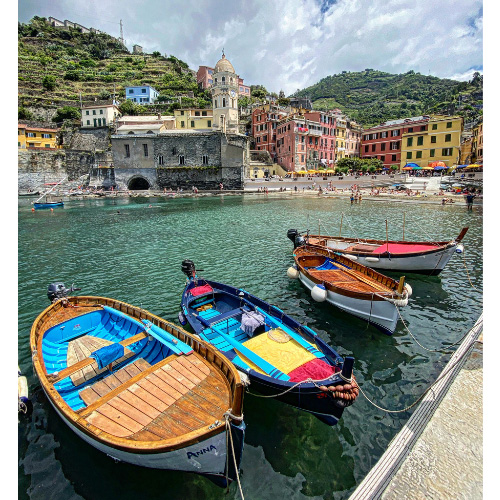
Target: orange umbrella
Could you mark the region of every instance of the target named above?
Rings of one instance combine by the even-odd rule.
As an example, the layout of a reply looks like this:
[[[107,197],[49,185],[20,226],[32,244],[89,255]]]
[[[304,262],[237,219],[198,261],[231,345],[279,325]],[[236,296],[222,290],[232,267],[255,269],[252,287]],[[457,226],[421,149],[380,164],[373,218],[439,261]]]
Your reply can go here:
[[[435,161],[431,163],[429,163],[428,167],[434,168],[438,166],[446,167],[446,164],[444,162],[440,161]]]

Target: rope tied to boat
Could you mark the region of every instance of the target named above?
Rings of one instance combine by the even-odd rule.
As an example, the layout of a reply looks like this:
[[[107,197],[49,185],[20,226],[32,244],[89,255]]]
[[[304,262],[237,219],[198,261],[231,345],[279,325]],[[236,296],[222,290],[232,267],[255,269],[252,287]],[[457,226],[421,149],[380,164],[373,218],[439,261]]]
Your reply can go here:
[[[20,412],[26,414],[27,414],[28,410],[27,405],[20,399],[18,399],[18,413]]]
[[[475,289],[475,290],[479,290],[472,284],[471,280],[466,263],[465,256],[465,247],[462,252],[464,268],[465,268],[469,283],[470,283],[471,287]]]
[[[222,415],[225,417],[226,437],[226,483],[227,485],[226,494],[229,490],[229,452],[228,454],[229,449],[228,442],[230,442],[234,464],[235,471],[238,485],[240,493],[242,500],[244,500],[244,497],[241,485],[237,463],[234,449],[234,445],[233,438],[230,427],[230,418],[241,421],[243,420],[243,414],[239,417],[232,414],[232,408],[230,408]]]

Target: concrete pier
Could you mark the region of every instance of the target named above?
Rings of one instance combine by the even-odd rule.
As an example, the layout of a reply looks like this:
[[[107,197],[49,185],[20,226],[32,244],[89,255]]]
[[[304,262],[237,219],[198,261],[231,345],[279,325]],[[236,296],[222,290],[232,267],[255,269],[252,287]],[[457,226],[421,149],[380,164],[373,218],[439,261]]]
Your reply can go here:
[[[421,500],[428,499],[451,500],[479,500],[483,498],[483,366],[482,343],[482,314],[462,343],[450,359],[432,390],[428,392],[407,423],[391,442],[385,453],[349,498],[349,500],[369,500],[373,499],[390,500]]]

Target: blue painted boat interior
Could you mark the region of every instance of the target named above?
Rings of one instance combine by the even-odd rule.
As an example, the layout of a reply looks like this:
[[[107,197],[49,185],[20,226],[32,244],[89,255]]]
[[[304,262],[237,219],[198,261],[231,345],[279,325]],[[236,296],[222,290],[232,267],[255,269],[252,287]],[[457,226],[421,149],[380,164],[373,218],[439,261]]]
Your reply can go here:
[[[312,267],[306,267],[306,269],[314,269],[322,271],[339,269],[343,269],[342,268],[337,266],[331,259],[325,258],[324,262],[320,266]],[[349,266],[345,265],[343,265],[343,267],[350,268]]]
[[[137,323],[126,318],[100,308],[92,312],[79,316],[54,326],[46,331],[42,340],[42,352],[47,374],[58,372],[68,367],[67,362],[68,343],[77,338],[87,335],[114,342],[118,342],[144,331]],[[173,353],[168,346],[151,337],[147,337],[126,347],[135,354],[114,367],[113,372],[143,357],[152,366]],[[67,404],[76,411],[86,406],[80,397],[79,392],[97,381],[106,377],[111,372],[107,371],[75,387],[70,376],[53,385]]]

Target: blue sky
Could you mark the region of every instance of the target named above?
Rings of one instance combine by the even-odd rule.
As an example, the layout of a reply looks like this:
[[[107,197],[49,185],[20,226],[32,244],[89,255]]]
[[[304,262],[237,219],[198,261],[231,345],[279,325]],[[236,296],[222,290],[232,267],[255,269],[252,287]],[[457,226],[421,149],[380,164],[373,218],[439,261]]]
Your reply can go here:
[[[127,46],[131,49],[133,44],[141,45],[147,53],[157,50],[164,54],[172,54],[185,61],[195,70],[201,65],[213,66],[220,57],[223,46],[227,57],[247,84],[262,84],[270,91],[290,93],[318,82],[323,77],[343,71],[360,71],[368,67],[397,74],[411,70],[444,78],[470,79],[474,71],[483,69],[483,2],[478,0],[443,0],[438,2],[407,0],[249,0],[170,0],[164,1],[96,0],[50,1],[20,0],[18,4],[18,21],[27,22],[35,15],[69,20],[119,36],[121,18]]]

